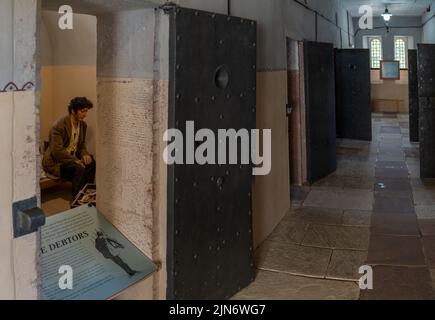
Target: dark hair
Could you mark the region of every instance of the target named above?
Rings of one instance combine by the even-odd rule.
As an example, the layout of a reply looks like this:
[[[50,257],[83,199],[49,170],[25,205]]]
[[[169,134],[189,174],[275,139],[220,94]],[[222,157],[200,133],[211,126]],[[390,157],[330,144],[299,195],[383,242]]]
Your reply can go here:
[[[72,114],[74,111],[74,113],[80,110],[86,109],[92,109],[93,107],[93,103],[85,97],[77,97],[73,99],[72,99],[70,103],[68,108],[69,114]]]

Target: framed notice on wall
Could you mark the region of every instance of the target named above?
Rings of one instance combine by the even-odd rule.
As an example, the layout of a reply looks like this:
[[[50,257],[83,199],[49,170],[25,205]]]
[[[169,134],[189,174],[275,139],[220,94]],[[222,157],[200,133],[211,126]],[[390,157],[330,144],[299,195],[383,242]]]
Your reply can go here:
[[[381,61],[380,72],[380,78],[383,80],[400,80],[400,62],[398,61],[389,61],[383,60],[385,61]]]

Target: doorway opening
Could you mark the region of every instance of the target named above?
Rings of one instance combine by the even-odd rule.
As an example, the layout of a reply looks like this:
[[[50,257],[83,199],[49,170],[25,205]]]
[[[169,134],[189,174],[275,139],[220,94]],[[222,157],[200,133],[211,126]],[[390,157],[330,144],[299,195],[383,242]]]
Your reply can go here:
[[[292,205],[303,201],[309,190],[307,183],[306,139],[305,102],[304,79],[303,43],[287,37],[287,69],[288,99],[287,114],[288,120],[290,172],[291,199]]]
[[[87,124],[86,141],[87,150],[97,160],[96,148],[97,114],[97,20],[96,16],[84,14],[73,14],[74,28],[70,30],[61,30],[58,25],[59,15],[56,11],[42,10],[40,24],[41,75],[40,116],[40,144],[41,160],[49,145],[50,131],[54,123],[59,119],[68,115],[68,107],[71,100],[76,97],[85,97],[91,101],[94,107],[89,111],[85,120]],[[47,216],[52,215],[69,210],[73,202],[72,187],[71,182],[44,171],[41,164],[41,171],[40,182],[42,207]]]
[[[86,143],[88,151],[93,154],[97,162],[96,183],[98,189],[97,210],[138,249],[157,264],[159,270],[154,276],[139,282],[120,294],[116,299],[164,299],[166,291],[166,168],[163,159],[164,142],[162,138],[168,122],[168,44],[169,16],[156,9],[153,1],[125,2],[116,7],[105,6],[98,1],[76,2],[66,1],[74,10],[73,30],[60,30],[58,23],[61,16],[58,11],[65,1],[43,0],[40,14],[45,25],[40,25],[40,35],[37,40],[42,54],[38,63],[41,67],[39,89],[41,95],[40,118],[41,129],[40,139],[36,142],[42,153],[48,140],[48,134],[54,120],[68,113],[68,105],[72,97],[85,97],[92,101],[94,108],[89,111],[86,120],[88,127]],[[50,181],[41,187],[42,207],[48,216],[69,210],[72,199],[71,184],[60,181]],[[53,19],[47,22],[46,15],[53,15]],[[44,53],[45,41],[50,43]]]

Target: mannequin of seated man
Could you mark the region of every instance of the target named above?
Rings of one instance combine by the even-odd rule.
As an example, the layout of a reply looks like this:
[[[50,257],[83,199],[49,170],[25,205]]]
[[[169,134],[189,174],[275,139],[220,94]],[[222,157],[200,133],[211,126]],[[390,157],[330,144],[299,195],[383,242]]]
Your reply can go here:
[[[96,163],[94,158],[88,151],[86,145],[86,137],[87,125],[85,119],[88,113],[93,107],[92,102],[83,96],[72,99],[68,107],[69,114],[57,120],[54,124],[50,131],[50,137],[47,150],[45,151],[43,159],[43,167],[46,172],[62,179],[72,182],[72,200],[74,200],[79,192],[89,183],[94,183],[95,179]]]

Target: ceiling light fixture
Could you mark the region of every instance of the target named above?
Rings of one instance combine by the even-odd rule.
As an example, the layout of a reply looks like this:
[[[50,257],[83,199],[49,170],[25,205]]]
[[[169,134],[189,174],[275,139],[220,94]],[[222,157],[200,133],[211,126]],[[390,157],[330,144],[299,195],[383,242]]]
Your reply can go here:
[[[385,11],[382,15],[383,18],[385,22],[391,21],[390,20],[392,16],[392,15],[389,11],[387,7],[386,7]]]

